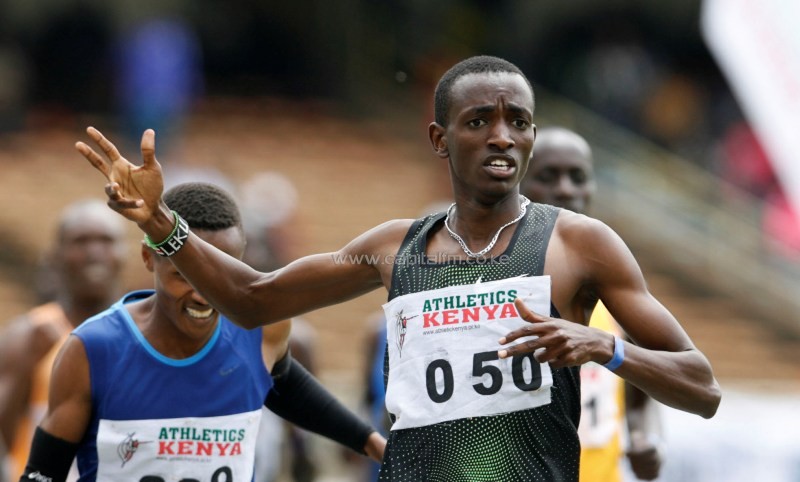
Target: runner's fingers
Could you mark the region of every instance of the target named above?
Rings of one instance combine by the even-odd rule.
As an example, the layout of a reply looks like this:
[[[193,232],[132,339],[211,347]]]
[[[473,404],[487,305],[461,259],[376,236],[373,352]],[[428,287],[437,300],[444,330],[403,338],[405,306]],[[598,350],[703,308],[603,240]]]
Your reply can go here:
[[[108,198],[115,201],[121,199],[121,196],[119,192],[119,184],[115,182],[110,182],[105,185],[105,192]]]
[[[108,205],[113,208],[134,208],[143,206],[143,201],[138,199],[129,199],[124,197],[119,190],[119,184],[115,182],[106,183],[105,190],[106,194],[109,199]]]
[[[555,346],[549,346],[535,353],[535,358],[541,363],[550,363],[554,368],[558,368],[574,364],[570,362],[569,351],[564,345],[559,345]]]
[[[540,336],[546,332],[546,327],[542,325],[528,325],[517,329],[507,334],[502,338],[499,341],[500,344],[506,344],[514,341],[520,338],[532,336]]]
[[[108,179],[110,176],[110,169],[107,161],[98,154],[90,147],[86,144],[82,142],[76,142],[75,147],[90,163]]]
[[[118,212],[127,209],[135,209],[141,207],[143,203],[141,200],[134,200],[122,198],[118,200],[110,200],[106,203],[109,207]]]
[[[114,144],[104,137],[101,132],[93,127],[87,127],[87,133],[98,145],[104,152],[111,162],[113,162],[121,158],[121,156]]]
[[[152,129],[148,129],[143,132],[141,143],[141,151],[145,168],[146,167],[151,167],[156,163],[155,150],[155,131]]]
[[[499,358],[505,358],[530,353],[534,353],[538,348],[543,348],[541,340],[537,338],[533,340],[528,340],[503,349],[498,351]]]
[[[547,318],[540,315],[530,310],[524,303],[520,298],[516,298],[514,302],[516,308],[521,318],[522,318],[526,321],[533,323],[538,322],[542,322],[547,321]]]

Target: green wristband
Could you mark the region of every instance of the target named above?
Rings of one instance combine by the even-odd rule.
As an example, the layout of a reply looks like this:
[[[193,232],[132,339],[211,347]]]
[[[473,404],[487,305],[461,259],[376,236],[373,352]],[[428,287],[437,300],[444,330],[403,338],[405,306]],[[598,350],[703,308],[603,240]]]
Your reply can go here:
[[[159,243],[154,243],[150,237],[146,234],[144,236],[144,241],[147,246],[155,251],[158,255],[166,257],[172,256],[182,247],[189,235],[189,228],[188,224],[176,211],[172,210],[175,223],[173,230],[164,240]]]

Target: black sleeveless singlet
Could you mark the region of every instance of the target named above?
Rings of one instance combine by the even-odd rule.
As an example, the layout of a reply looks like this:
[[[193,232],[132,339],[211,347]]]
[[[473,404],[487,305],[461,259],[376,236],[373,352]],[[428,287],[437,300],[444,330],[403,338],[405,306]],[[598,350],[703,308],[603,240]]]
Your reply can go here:
[[[456,420],[420,427],[391,431],[379,477],[380,481],[407,482],[457,482],[578,481],[580,448],[577,431],[580,415],[580,389],[579,366],[552,370],[551,404],[531,409],[499,415]],[[480,279],[486,282],[523,275],[542,276],[547,247],[559,209],[546,205],[531,203],[504,253],[487,262],[458,261],[439,263],[425,256],[428,235],[432,228],[443,221],[445,213],[434,214],[416,221],[409,230],[397,254],[398,259],[402,258],[407,262],[395,263],[388,300],[410,293],[472,283]],[[384,375],[387,382],[391,370],[386,356]],[[555,308],[551,305],[552,316],[559,316]]]

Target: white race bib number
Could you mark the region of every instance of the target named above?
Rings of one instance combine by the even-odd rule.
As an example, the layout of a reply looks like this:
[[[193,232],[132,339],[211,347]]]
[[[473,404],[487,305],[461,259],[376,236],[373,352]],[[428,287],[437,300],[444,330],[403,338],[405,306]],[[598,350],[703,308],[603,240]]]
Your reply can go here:
[[[606,446],[620,429],[619,400],[620,380],[614,373],[595,363],[587,363],[581,367],[581,392],[582,412],[578,432],[582,447],[590,448],[600,448]]]
[[[500,338],[529,323],[520,318],[513,301],[520,297],[528,308],[537,313],[550,315],[550,276],[536,277],[521,277],[409,294],[394,299],[383,306],[387,321],[387,336],[390,370],[386,399],[387,409],[397,417],[392,430],[423,426],[450,420],[520,411],[550,403],[551,372],[548,364],[539,364],[531,353],[500,360],[497,354]]]
[[[250,481],[253,475],[255,444],[262,410],[252,412],[216,417],[120,421],[100,420],[97,441],[99,461],[97,477],[98,482],[123,480],[135,482],[219,482]]]

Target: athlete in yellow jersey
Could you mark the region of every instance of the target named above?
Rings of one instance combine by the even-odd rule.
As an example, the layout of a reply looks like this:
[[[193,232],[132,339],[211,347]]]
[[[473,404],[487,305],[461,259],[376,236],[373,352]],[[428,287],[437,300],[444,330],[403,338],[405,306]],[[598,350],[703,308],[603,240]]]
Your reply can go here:
[[[117,299],[122,291],[120,275],[125,255],[125,228],[122,222],[101,200],[80,201],[66,208],[61,217],[49,263],[52,270],[55,300],[34,309],[7,324],[0,335],[0,445],[9,449],[10,480],[18,480],[27,460],[34,429],[46,411],[50,373],[55,355],[72,329],[87,318],[103,310]]]
[[[581,463],[580,480],[585,482],[596,481],[621,481],[622,477],[619,463],[622,453],[620,440],[624,402],[624,387],[621,379],[601,365],[590,363],[583,366],[581,370],[581,393],[582,407],[581,422],[579,426],[579,436],[581,443]],[[602,302],[598,302],[591,316],[590,325],[621,337],[620,330]]]
[[[589,363],[581,368],[581,392],[582,410],[579,434],[581,443],[580,482],[622,482],[621,462],[623,442],[627,441],[627,454],[633,473],[641,480],[652,480],[659,476],[661,457],[658,448],[655,402],[635,387],[623,383],[621,378],[600,365]],[[596,186],[593,175],[593,162],[590,146],[580,135],[563,128],[546,128],[539,131],[528,171],[520,186],[521,193],[536,202],[557,206],[583,214],[587,211]],[[590,325],[621,336],[618,325],[602,303],[598,302],[590,317]],[[622,430],[627,425],[627,440],[623,440]]]

